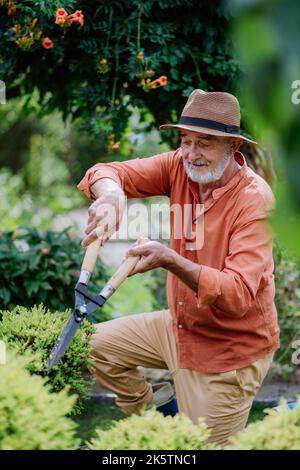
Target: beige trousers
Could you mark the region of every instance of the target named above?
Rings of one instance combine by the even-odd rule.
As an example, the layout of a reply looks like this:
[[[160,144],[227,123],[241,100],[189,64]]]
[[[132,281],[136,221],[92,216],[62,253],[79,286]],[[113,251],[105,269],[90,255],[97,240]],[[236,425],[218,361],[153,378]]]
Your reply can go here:
[[[114,392],[117,396],[116,404],[127,414],[138,413],[143,405],[152,402],[152,387],[136,367],[169,369],[174,381],[179,412],[187,414],[195,424],[199,417],[204,417],[211,432],[211,441],[223,445],[227,443],[229,437],[245,427],[250,409],[254,398],[262,383],[272,362],[273,352],[245,368],[223,373],[208,373],[179,368],[179,364],[175,339],[172,328],[172,318],[169,310],[151,312],[133,315],[108,321],[97,325],[97,330],[92,339],[92,356],[95,362],[93,368],[97,381],[101,386]]]

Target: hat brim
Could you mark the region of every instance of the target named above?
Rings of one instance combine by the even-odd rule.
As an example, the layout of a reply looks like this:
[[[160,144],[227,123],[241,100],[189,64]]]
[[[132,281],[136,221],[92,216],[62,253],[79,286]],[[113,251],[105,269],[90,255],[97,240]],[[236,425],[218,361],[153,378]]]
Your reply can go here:
[[[194,126],[190,126],[171,124],[166,124],[159,126],[160,131],[161,130],[174,129],[182,130],[181,129],[189,130],[190,131],[213,135],[224,137],[236,137],[241,138],[241,139],[251,143],[257,144],[257,142],[247,138],[240,134],[231,134],[216,130],[203,127]]]

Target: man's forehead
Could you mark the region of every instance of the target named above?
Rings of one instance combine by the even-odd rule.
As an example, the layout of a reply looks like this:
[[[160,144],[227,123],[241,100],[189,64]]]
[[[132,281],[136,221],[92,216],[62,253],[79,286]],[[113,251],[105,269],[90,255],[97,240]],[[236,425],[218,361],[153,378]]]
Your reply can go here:
[[[183,137],[192,137],[192,136],[200,139],[211,140],[213,139],[213,136],[211,135],[198,132],[186,131],[180,131],[180,136]]]

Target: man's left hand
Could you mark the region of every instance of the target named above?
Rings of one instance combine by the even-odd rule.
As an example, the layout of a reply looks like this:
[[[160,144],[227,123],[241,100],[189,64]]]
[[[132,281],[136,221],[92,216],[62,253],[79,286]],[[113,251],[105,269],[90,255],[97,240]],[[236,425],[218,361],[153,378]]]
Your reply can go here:
[[[140,256],[141,258],[137,263],[130,275],[131,276],[138,273],[142,273],[159,267],[167,268],[168,261],[168,257],[171,250],[167,247],[161,243],[154,241],[150,241],[140,246],[134,246],[126,253],[126,257],[131,256]]]

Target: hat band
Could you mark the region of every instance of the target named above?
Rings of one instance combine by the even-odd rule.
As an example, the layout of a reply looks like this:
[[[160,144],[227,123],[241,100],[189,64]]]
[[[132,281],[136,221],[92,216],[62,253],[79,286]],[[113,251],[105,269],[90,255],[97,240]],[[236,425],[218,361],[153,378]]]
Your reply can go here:
[[[227,125],[223,123],[216,121],[200,118],[195,117],[181,116],[179,123],[180,124],[190,125],[204,127],[220,131],[231,134],[240,134],[240,128],[239,126],[231,125]]]

